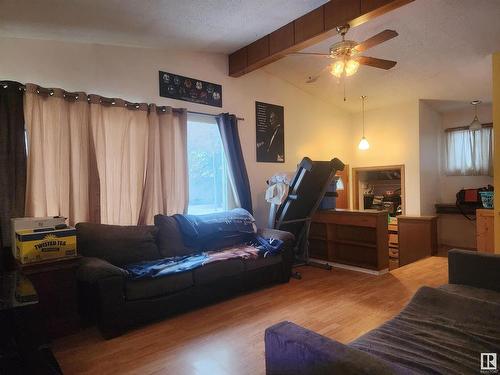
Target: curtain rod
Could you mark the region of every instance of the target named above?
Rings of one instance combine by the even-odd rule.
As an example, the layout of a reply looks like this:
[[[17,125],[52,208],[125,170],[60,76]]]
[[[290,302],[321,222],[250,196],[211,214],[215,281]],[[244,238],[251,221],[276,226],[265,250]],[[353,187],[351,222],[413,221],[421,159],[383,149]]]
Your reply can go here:
[[[214,117],[219,117],[220,115],[221,114],[204,113],[206,112],[190,111],[188,109],[187,113],[192,114],[207,116]],[[184,110],[181,108],[173,108],[172,110],[176,112],[180,112]],[[243,121],[246,119],[239,117],[237,117],[237,120],[239,121]]]
[[[468,130],[469,128],[469,126],[462,126],[458,127],[447,128],[443,131],[448,132],[452,132],[457,131]],[[482,126],[482,128],[491,128],[493,127],[493,123],[483,123]]]
[[[37,94],[46,94],[51,96],[55,94],[52,88],[44,88],[38,85],[36,86],[38,87]],[[215,117],[219,117],[221,114],[214,114],[202,112],[192,111],[187,110],[187,113]],[[71,97],[78,96],[78,93],[74,92],[70,92],[63,90],[64,93]],[[181,112],[186,109],[180,108],[176,108],[172,107],[172,111],[177,112]],[[26,91],[26,84],[20,84],[20,89]],[[139,108],[140,103],[129,103],[135,105],[131,108]],[[6,82],[2,82],[2,87],[7,88],[9,83]],[[243,121],[246,119],[239,117],[235,117],[239,121]],[[118,98],[105,98],[113,101]],[[86,94],[89,101],[91,94]],[[97,95],[98,97],[102,97],[101,95]],[[115,104],[114,102],[110,102],[111,104]],[[130,102],[124,100],[126,103]],[[157,106],[158,107],[164,107],[162,106]]]

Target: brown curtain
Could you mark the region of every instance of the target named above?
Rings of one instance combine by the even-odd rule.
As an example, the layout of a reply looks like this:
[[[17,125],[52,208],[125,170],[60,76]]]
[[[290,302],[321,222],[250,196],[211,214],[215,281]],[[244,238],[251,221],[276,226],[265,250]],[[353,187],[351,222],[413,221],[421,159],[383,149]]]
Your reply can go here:
[[[224,113],[217,117],[217,121],[226,157],[230,179],[236,201],[236,205],[247,210],[253,214],[253,209],[250,184],[242,151],[238,128],[237,116],[226,113]]]
[[[187,111],[174,112],[171,107],[158,107],[151,105],[148,120],[148,146],[147,169],[141,210],[138,224],[152,224],[154,215],[161,213],[169,215],[186,212],[188,201],[188,177],[187,154]]]
[[[10,222],[10,218],[15,217],[22,217],[24,214],[24,208],[26,177],[26,149],[24,127],[23,98],[22,86],[19,82],[5,81],[0,81],[0,270],[3,257],[2,248],[10,246],[11,241]]]
[[[84,93],[67,94],[61,89],[43,90],[32,84],[27,84],[26,89],[24,110],[28,140],[28,172],[26,192],[26,216],[60,216],[68,217],[71,226],[80,221],[89,221],[90,217],[89,152],[89,118],[87,98]]]
[[[104,101],[98,96],[90,95],[90,123],[100,185],[100,222],[105,224],[134,225],[138,223],[142,200],[146,169],[148,138],[148,109],[146,104],[142,104],[136,109],[128,109],[124,100],[114,99],[110,102]]]

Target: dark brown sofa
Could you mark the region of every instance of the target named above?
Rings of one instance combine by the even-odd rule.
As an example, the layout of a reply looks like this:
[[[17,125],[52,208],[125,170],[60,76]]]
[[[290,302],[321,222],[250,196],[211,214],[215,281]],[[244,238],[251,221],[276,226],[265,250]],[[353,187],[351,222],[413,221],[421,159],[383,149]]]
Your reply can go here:
[[[192,270],[155,278],[134,280],[127,277],[127,271],[121,268],[125,265],[145,260],[151,260],[188,254],[193,250],[184,245],[183,238],[174,219],[164,216],[157,226],[118,226],[83,223],[76,224],[79,253],[84,257],[77,273],[79,288],[80,312],[85,319],[96,322],[104,337],[110,338],[121,334],[126,328],[217,301],[225,297],[274,283],[288,282],[293,261],[294,236],[287,232],[267,229],[257,231],[264,237],[282,239],[284,243],[281,253],[277,255],[258,259],[232,259],[208,264]],[[220,246],[229,244],[226,239],[219,242]],[[239,239],[231,239],[234,244]]]
[[[289,322],[281,322],[267,329],[265,335],[266,371],[268,375],[309,375],[331,374],[356,375],[389,374],[481,374],[481,353],[496,353],[500,357],[500,256],[461,250],[450,250],[449,255],[449,283],[438,288],[422,287],[399,315],[347,345],[328,338]]]

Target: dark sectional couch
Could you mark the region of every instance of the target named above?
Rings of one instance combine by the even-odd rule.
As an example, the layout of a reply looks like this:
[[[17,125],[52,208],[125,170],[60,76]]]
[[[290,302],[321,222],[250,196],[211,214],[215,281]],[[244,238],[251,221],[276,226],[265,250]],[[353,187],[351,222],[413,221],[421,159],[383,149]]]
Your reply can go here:
[[[76,224],[79,253],[84,256],[77,274],[79,286],[80,312],[84,318],[97,323],[104,337],[109,338],[119,335],[129,327],[201,306],[238,293],[274,283],[287,282],[290,276],[293,259],[294,236],[288,232],[266,229],[257,232],[264,237],[284,240],[281,254],[257,259],[231,259],[207,264],[196,269],[155,278],[134,280],[128,277],[124,265],[144,261],[191,254],[198,250],[187,247],[174,218],[166,216],[158,216],[155,220],[155,226],[118,226],[84,223]],[[212,240],[210,250],[243,242],[246,236],[234,235]]]
[[[470,374],[491,373],[480,371],[481,353],[496,353],[500,358],[500,256],[452,249],[449,253],[449,284],[437,288],[421,287],[401,313],[391,320],[347,345],[320,335],[289,322],[282,322],[267,329],[265,334],[266,370],[268,375],[357,374]]]

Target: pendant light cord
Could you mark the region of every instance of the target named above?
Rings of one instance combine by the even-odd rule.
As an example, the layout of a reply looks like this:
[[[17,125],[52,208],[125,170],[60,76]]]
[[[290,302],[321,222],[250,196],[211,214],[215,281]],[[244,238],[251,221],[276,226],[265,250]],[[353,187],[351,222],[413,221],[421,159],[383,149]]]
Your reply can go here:
[[[362,100],[362,135],[364,138],[365,134],[365,109],[364,105],[366,96],[361,96]]]

